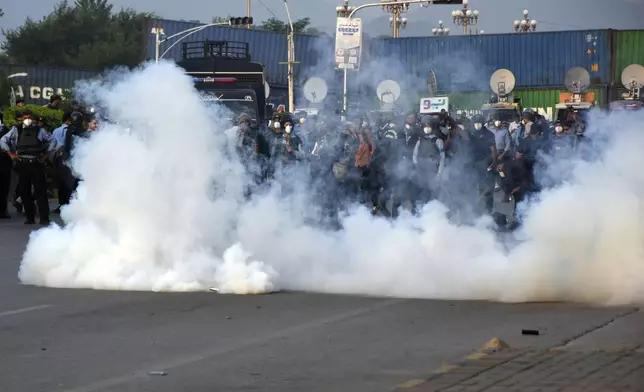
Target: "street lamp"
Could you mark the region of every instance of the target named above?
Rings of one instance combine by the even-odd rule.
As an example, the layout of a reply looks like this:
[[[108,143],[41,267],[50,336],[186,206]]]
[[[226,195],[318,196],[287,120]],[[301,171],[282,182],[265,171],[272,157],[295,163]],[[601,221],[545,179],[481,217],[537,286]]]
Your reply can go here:
[[[407,22],[407,18],[403,17],[398,17],[395,21],[393,16],[389,17],[389,23],[392,28],[402,29],[406,28]],[[395,23],[398,26],[394,26]]]
[[[349,5],[349,0],[344,0],[344,4],[341,6],[337,6],[336,9],[336,13],[337,17],[341,17],[345,18],[348,17],[355,8],[355,7]]]
[[[475,25],[478,23],[479,14],[479,10],[472,10],[468,9],[469,0],[463,0],[463,9],[459,10],[454,10],[452,13],[453,22],[457,25],[462,25],[464,34],[468,35],[468,26]]]
[[[439,21],[439,25],[437,28],[433,28],[432,31],[433,35],[438,36],[444,36],[449,35],[449,28],[444,28],[443,25],[443,20]]]
[[[410,4],[409,2],[404,2],[400,0],[381,0],[381,3],[389,3],[382,5],[382,10],[393,15],[389,18],[391,27],[393,28],[393,38],[398,38],[400,28],[405,28],[407,23],[407,19],[401,16],[402,13],[405,13],[409,10]]]
[[[529,12],[527,9],[523,11],[523,19],[519,21],[520,20],[515,20],[513,24],[514,30],[515,32],[522,33],[532,32],[536,31],[537,21],[529,18]]]

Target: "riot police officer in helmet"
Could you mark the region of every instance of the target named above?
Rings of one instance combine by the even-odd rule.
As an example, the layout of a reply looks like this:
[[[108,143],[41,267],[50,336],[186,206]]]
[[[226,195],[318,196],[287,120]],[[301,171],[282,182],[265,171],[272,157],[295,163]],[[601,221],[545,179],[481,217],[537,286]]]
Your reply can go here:
[[[52,137],[34,121],[32,113],[28,111],[23,114],[22,123],[18,124],[0,139],[0,146],[14,160],[19,177],[18,190],[23,201],[26,218],[26,224],[35,224],[35,217],[34,195],[38,206],[41,225],[49,225],[49,209],[45,168],[43,161]],[[35,191],[32,195],[32,186]]]

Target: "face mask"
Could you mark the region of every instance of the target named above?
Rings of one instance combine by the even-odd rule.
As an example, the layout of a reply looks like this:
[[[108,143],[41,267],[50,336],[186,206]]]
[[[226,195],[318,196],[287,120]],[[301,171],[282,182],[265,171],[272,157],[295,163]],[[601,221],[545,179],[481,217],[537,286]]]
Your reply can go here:
[[[527,125],[528,120],[527,122],[527,120],[523,120],[520,122],[524,125]]]
[[[480,123],[476,123],[475,122],[474,127],[477,130],[481,130],[482,128],[482,124]]]
[[[393,123],[389,123],[389,128],[394,128],[395,126],[395,124]]]
[[[505,175],[503,171],[499,171],[498,174],[499,172],[500,177],[505,178]]]
[[[285,132],[287,133],[291,133],[292,129],[292,126],[288,125],[285,128]]]
[[[423,132],[426,134],[430,134],[432,129],[430,128],[432,127],[424,127]]]
[[[281,126],[280,122],[274,122],[274,128],[277,129],[281,128]]]
[[[408,123],[407,125],[406,123],[405,128],[409,130],[410,129],[410,125]]]
[[[498,120],[494,122],[495,127],[497,127],[497,128],[501,126],[501,121],[498,121]]]
[[[363,128],[369,127],[367,126],[369,125],[368,122],[364,121],[364,123],[363,121],[361,125],[362,127]]]
[[[556,134],[557,133],[561,133],[563,131],[563,127],[559,126],[555,127]]]
[[[23,125],[28,127],[32,125],[33,124],[33,120],[29,118],[23,120]]]
[[[304,124],[305,123],[305,119],[303,118],[302,117],[299,121],[300,124]]]

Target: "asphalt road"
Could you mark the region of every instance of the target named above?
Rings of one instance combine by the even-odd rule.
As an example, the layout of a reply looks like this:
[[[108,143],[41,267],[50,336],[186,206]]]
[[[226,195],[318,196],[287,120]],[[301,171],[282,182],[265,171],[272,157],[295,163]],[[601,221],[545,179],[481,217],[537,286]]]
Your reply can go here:
[[[88,391],[139,392],[265,391],[286,392],[350,391],[355,392],[389,391],[408,379],[421,378],[444,363],[463,357],[496,336],[514,347],[549,347],[567,344],[609,344],[616,334],[624,337],[627,331],[634,331],[632,325],[601,334],[605,325],[614,326],[638,313],[631,308],[599,308],[570,304],[497,304],[481,302],[382,299],[302,293],[284,293],[256,296],[227,296],[211,293],[179,293],[107,292],[40,288],[20,285],[16,277],[20,258],[31,229],[20,222],[0,222],[0,392]],[[522,328],[540,329],[540,336],[521,335]],[[152,371],[164,371],[166,376],[148,375]]]

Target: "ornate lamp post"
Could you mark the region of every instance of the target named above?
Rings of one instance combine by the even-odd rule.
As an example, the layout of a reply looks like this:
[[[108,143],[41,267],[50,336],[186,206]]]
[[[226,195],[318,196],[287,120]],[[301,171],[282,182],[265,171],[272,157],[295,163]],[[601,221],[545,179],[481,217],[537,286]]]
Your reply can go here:
[[[341,6],[337,6],[336,9],[336,13],[337,17],[348,17],[350,14],[355,8],[356,7],[349,6],[349,0],[344,0],[344,4]]]
[[[452,14],[453,22],[457,25],[463,26],[463,31],[466,36],[468,33],[468,27],[472,25],[476,25],[478,22],[479,14],[479,10],[471,10],[468,8],[469,0],[463,0],[463,9],[453,11]]]
[[[449,28],[444,28],[443,25],[443,21],[439,21],[439,25],[437,28],[433,28],[432,31],[433,35],[438,36],[444,36],[449,35]]]
[[[523,19],[519,21],[520,20],[515,20],[513,24],[514,30],[515,32],[522,33],[532,32],[536,31],[537,21],[529,18],[529,12],[527,9],[523,11]]]
[[[410,5],[409,3],[400,0],[396,0],[396,4],[387,4],[382,6],[383,11],[393,15],[389,18],[390,24],[393,29],[393,38],[398,38],[400,29],[406,27],[407,22],[407,18],[402,17],[401,14],[408,12]],[[391,3],[392,0],[381,0],[381,2],[387,2]]]

